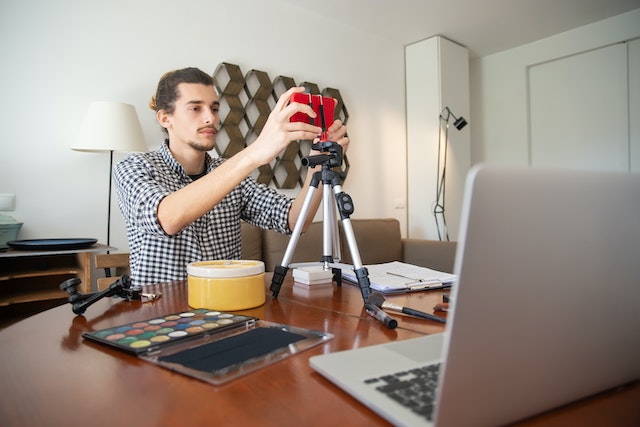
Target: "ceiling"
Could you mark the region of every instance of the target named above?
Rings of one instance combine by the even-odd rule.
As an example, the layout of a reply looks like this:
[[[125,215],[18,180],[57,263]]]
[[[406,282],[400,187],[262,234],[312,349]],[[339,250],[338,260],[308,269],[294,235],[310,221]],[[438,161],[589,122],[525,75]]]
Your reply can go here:
[[[300,7],[325,18],[362,31],[376,35],[403,46],[438,35],[445,37],[468,48],[471,57],[480,57],[522,45],[639,8],[640,0],[427,0],[282,0],[296,7]]]

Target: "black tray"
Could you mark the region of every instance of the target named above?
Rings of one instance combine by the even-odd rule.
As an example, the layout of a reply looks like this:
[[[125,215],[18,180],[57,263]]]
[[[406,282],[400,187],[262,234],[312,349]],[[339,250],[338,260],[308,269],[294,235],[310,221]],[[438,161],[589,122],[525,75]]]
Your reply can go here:
[[[97,242],[97,239],[89,238],[60,238],[54,239],[41,239],[19,240],[7,242],[7,245],[14,249],[21,250],[67,250],[88,248]]]

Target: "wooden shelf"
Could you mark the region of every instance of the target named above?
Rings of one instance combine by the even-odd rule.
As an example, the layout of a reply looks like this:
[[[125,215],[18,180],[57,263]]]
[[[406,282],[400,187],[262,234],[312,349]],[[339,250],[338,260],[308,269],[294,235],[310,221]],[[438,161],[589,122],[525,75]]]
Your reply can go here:
[[[42,271],[27,270],[10,272],[11,273],[5,274],[4,271],[0,277],[0,283],[3,281],[19,279],[26,278],[36,278],[46,276],[54,276],[73,275],[77,276],[81,274],[82,270],[77,267],[62,267],[60,268],[53,268]]]
[[[68,294],[64,291],[53,289],[34,291],[18,293],[12,295],[4,295],[0,296],[0,307],[9,306],[9,305],[54,300],[63,300],[68,298]]]
[[[91,254],[116,249],[99,243],[89,248],[76,250],[46,251],[19,251],[13,250],[0,254],[0,308],[4,308],[48,301],[63,301],[69,296],[66,292],[59,289],[59,285],[67,279],[77,277],[82,281],[78,291],[84,293],[91,292]]]

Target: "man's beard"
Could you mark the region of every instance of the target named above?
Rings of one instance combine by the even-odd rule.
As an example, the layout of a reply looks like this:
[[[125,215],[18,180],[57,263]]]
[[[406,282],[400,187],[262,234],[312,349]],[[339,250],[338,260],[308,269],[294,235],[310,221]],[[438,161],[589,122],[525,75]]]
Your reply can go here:
[[[209,145],[205,145],[198,143],[194,141],[189,141],[189,146],[194,149],[202,152],[206,152],[210,151],[214,148],[215,144],[215,140]]]
[[[209,143],[209,140],[206,144],[200,143],[194,140],[190,140],[189,143],[190,147],[196,150],[203,152],[207,152],[213,149],[215,145],[215,134],[213,138]]]

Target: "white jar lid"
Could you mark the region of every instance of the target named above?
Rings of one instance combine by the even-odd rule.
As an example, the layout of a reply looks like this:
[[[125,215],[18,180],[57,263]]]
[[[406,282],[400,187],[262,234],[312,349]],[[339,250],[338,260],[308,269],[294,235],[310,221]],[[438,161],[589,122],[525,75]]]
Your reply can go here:
[[[188,263],[187,270],[188,275],[196,277],[217,278],[230,278],[252,276],[264,273],[265,269],[263,261],[247,260],[212,260],[210,261],[203,261]]]

